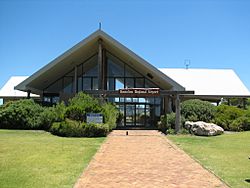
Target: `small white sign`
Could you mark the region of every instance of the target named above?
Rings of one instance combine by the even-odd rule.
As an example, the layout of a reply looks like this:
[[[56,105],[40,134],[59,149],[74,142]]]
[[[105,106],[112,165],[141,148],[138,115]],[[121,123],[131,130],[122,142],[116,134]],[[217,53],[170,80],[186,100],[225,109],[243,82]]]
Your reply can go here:
[[[86,117],[87,123],[99,123],[99,124],[103,123],[103,115],[100,113],[87,113],[87,119]]]

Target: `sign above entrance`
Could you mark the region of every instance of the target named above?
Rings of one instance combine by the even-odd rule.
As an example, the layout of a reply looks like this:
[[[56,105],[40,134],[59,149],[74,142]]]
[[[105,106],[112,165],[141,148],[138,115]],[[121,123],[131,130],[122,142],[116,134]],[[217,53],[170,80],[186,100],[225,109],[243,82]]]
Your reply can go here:
[[[126,88],[124,89],[119,89],[119,94],[123,95],[124,96],[159,96],[160,94],[160,89],[158,88]]]

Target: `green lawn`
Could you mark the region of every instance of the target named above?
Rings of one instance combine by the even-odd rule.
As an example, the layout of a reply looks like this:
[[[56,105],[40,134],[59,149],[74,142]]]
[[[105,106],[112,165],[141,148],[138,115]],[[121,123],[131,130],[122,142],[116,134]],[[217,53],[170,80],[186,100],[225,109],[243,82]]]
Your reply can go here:
[[[229,134],[225,134],[220,136],[212,137],[203,137],[183,135],[173,136],[168,136],[168,138],[178,145],[181,148],[207,168],[212,171],[232,187],[240,187],[238,188],[246,187],[250,187],[250,183],[248,183],[244,180],[249,179],[250,181],[250,160],[247,158],[250,157],[250,132],[240,132],[242,133]]]
[[[31,188],[40,187],[72,187],[97,150],[105,138],[66,138],[54,136],[44,131],[6,130],[0,130],[0,188],[27,187],[33,187]]]

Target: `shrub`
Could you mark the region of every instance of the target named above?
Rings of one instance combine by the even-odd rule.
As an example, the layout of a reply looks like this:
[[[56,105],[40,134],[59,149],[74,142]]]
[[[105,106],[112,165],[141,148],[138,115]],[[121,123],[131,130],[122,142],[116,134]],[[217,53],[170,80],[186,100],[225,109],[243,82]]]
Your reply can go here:
[[[66,108],[64,104],[65,103],[60,103],[52,107],[45,107],[44,106],[43,111],[37,118],[40,118],[41,124],[41,129],[47,130],[51,127],[53,122],[60,122],[64,120],[65,118],[65,112]]]
[[[57,104],[54,106],[53,106],[52,110],[55,115],[55,121],[58,122],[65,120],[65,116],[66,108],[65,104],[62,102]]]
[[[53,123],[52,127],[50,128],[50,132],[55,135],[69,137],[97,137],[106,136],[109,132],[109,128],[107,124],[97,124],[89,123],[91,124],[83,123],[77,121],[66,119],[65,121],[61,122],[57,122]]]
[[[87,94],[80,92],[74,98],[70,99],[69,104],[69,105],[66,109],[65,116],[70,119],[73,120],[84,122],[86,122],[86,113],[102,113],[104,117],[104,122],[109,125],[109,130],[111,130],[116,127],[116,124],[119,113],[114,104],[102,102],[102,104],[96,99]]]
[[[184,118],[189,121],[198,121],[211,122],[213,119],[216,111],[216,107],[212,104],[211,103],[206,101],[202,101],[198,99],[192,99],[194,100],[190,100],[184,101],[181,105],[181,113]]]
[[[66,117],[73,120],[82,121],[86,121],[86,113],[97,113],[102,111],[101,105],[99,104],[98,100],[94,98],[89,95],[82,92],[79,92],[76,96],[69,100],[69,105],[66,110]]]
[[[160,122],[158,124],[158,129],[164,133],[166,133],[172,130],[170,129],[173,129],[174,130],[175,128],[175,124],[176,114],[172,112],[172,113],[161,116]],[[185,119],[182,115],[181,117],[181,125],[183,126],[185,122]]]
[[[244,115],[244,110],[238,108],[234,106],[221,105],[217,107],[215,116],[215,120],[214,120],[216,124],[220,126],[226,130],[239,130],[239,128],[237,128],[236,122],[235,120],[240,117]],[[233,121],[235,121],[233,125],[232,126]]]
[[[99,137],[106,136],[109,132],[109,126],[106,124],[96,124],[92,123],[88,124],[86,123],[81,124],[83,125],[83,136],[88,137]]]
[[[110,103],[107,103],[103,104],[102,108],[102,112],[104,116],[104,122],[109,125],[109,130],[111,130],[115,128],[116,126],[117,120],[119,116],[119,112],[115,106],[116,105],[114,105]]]
[[[78,121],[86,121],[86,113],[83,108],[80,107],[76,105],[72,105],[74,106],[68,106],[66,110],[66,113],[65,114],[67,118]]]
[[[65,106],[63,103],[57,105],[53,107],[43,107],[36,103],[31,99],[22,99],[24,100],[13,101],[9,102],[4,105],[3,106],[0,111],[0,128],[19,129],[38,129],[47,130],[51,127],[52,123],[56,121],[60,121],[64,120]]]
[[[234,131],[245,131],[250,130],[250,118],[249,118],[245,116],[241,116],[243,117],[239,117],[233,121],[232,122],[228,127],[229,127],[229,130]]]
[[[83,131],[81,123],[79,122],[67,119],[66,120],[61,122],[57,122],[53,123],[53,124],[50,129],[50,132],[55,135],[67,137],[79,137],[84,133],[82,133]]]
[[[44,109],[40,105],[35,103],[32,99],[23,99],[25,100],[21,100],[10,102],[3,106],[3,107],[0,112],[0,128],[19,129],[42,129],[42,124],[40,116]]]

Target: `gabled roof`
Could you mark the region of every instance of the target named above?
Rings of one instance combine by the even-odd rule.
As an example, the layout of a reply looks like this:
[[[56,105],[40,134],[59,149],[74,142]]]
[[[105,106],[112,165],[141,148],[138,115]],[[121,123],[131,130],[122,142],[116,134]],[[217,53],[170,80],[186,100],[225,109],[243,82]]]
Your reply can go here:
[[[164,68],[160,68],[159,70],[182,85],[188,90],[194,90],[196,95],[219,96],[250,96],[250,92],[249,91],[234,71],[230,69],[186,69]]]
[[[14,87],[21,83],[23,81],[29,77],[27,76],[12,76],[1,89],[0,92],[0,97],[5,98],[22,98],[27,97],[27,92],[19,91],[20,90],[15,90]],[[31,94],[31,97],[40,97],[37,95]]]
[[[160,71],[152,65],[143,59],[101,30],[98,30],[92,34],[61,55],[51,62],[39,70],[31,76],[18,85],[17,84],[16,89],[24,91],[30,90],[35,93],[40,94],[45,86],[62,76],[70,70],[75,66],[81,63],[88,58],[97,52],[98,48],[98,40],[102,39],[104,47],[124,61],[129,64],[147,77],[148,74],[152,75],[153,77],[152,81],[164,89],[177,90],[183,91],[185,88],[169,77]]]

